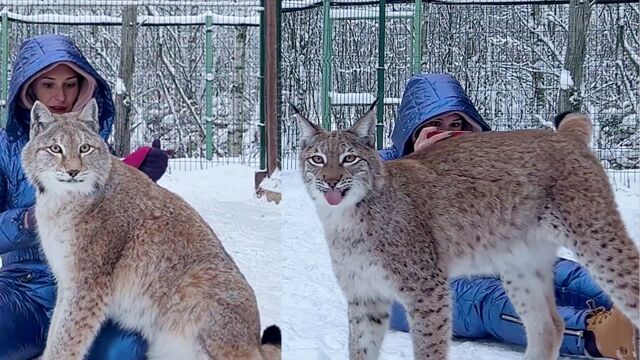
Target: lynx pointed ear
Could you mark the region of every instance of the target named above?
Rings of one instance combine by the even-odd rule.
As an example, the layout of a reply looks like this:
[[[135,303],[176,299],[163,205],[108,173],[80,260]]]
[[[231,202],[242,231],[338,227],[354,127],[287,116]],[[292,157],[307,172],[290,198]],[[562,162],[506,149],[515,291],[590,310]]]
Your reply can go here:
[[[78,116],[78,119],[84,121],[91,129],[97,133],[99,132],[99,127],[98,106],[96,101],[93,97],[84,107]]]
[[[36,100],[31,110],[30,117],[30,131],[29,138],[32,139],[36,137],[40,133],[49,125],[55,121],[54,117],[45,104],[41,102]]]
[[[314,124],[301,114],[299,110],[292,104],[290,104],[296,118],[298,126],[300,130],[299,142],[301,147],[304,148],[313,137],[319,133],[324,132],[324,130],[318,126]]]
[[[371,106],[367,112],[359,119],[356,122],[349,130],[349,131],[353,133],[366,145],[373,148],[375,147],[376,129],[376,109],[377,99]]]

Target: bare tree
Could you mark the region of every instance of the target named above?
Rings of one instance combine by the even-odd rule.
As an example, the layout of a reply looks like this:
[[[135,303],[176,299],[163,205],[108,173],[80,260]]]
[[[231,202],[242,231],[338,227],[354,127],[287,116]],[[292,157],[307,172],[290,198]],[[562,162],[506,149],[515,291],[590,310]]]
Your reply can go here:
[[[137,21],[137,6],[127,6],[124,10],[122,16],[121,47],[119,68],[115,94],[116,117],[114,141],[114,145],[117,156],[125,156],[130,152],[131,118],[132,101],[130,96],[133,83],[133,75],[135,67],[135,51],[138,26]]]
[[[557,106],[557,111],[560,112],[568,110],[578,111],[582,110],[583,100],[582,86],[584,78],[584,66],[586,55],[586,39],[590,27],[591,9],[591,2],[582,0],[571,0],[569,7],[569,28],[567,49],[564,62],[564,67],[570,76],[572,81],[568,81],[561,78],[561,82],[566,82],[561,85]]]

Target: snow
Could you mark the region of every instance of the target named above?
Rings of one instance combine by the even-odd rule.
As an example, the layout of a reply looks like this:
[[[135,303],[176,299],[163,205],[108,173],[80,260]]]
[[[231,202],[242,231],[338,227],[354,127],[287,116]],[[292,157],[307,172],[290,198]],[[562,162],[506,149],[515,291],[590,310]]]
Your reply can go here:
[[[9,6],[49,6],[53,5],[92,6],[125,6],[129,5],[146,6],[150,5],[157,6],[212,6],[211,0],[201,0],[3,0],[1,4]],[[212,4],[216,7],[230,7],[235,8],[243,6],[252,7],[260,7],[261,3],[259,0],[223,1],[219,0]]]
[[[261,182],[259,186],[261,189],[270,191],[275,192],[281,192],[281,173],[279,170],[275,170],[270,177],[265,177]]]
[[[118,77],[116,80],[115,86],[114,90],[117,95],[125,95],[126,93],[126,87],[122,78]]]
[[[274,323],[279,325],[283,331],[283,360],[312,360],[347,359],[348,338],[346,304],[331,269],[329,254],[323,235],[323,230],[296,169],[284,171],[278,175],[283,196],[280,206],[255,198],[253,179],[255,169],[238,164],[194,171],[173,171],[160,180],[160,184],[182,196],[208,221],[255,290],[261,314],[263,328]],[[521,360],[523,355],[521,348],[484,341],[457,341],[452,344],[450,359],[463,360]],[[629,230],[636,241],[640,240],[640,177],[623,185],[618,179],[620,174],[612,173],[611,179],[616,189],[616,199]],[[381,360],[413,359],[409,334],[389,331],[384,341]]]
[[[329,92],[329,96],[331,100],[331,105],[371,105],[375,101],[376,97],[369,93],[349,93]],[[391,104],[395,105],[400,104],[402,98],[384,98],[384,104],[388,105]]]
[[[561,89],[566,90],[570,89],[574,84],[571,74],[568,70],[564,69],[562,69],[560,75],[560,87]]]
[[[331,9],[330,13],[330,17],[335,20],[356,19],[377,19],[379,16],[379,9]],[[414,14],[412,11],[386,11],[386,19],[397,18],[412,18]]]
[[[185,16],[160,16],[138,15],[138,23],[143,26],[148,25],[206,25],[206,16],[211,14],[213,25],[236,25],[259,26],[260,20],[260,16],[230,16],[210,13],[204,14]],[[122,20],[120,17],[103,15],[71,15],[49,14],[25,15],[12,12],[7,12],[7,16],[11,20],[28,23],[61,24],[90,24],[113,25],[120,25]]]

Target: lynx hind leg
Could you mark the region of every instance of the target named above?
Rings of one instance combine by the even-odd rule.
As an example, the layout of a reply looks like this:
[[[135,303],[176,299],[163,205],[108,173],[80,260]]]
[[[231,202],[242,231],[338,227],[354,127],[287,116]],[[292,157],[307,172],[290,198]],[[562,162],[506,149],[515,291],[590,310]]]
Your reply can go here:
[[[513,265],[501,274],[504,288],[521,320],[525,329],[527,340],[527,345],[524,360],[554,360],[558,358],[564,330],[564,324],[556,309],[553,280],[553,267],[552,262],[542,260],[544,266],[530,267]]]
[[[201,320],[201,327],[197,338],[202,350],[205,355],[204,359],[214,359],[263,360],[260,350],[260,326],[257,307],[245,305],[256,302],[248,297],[245,301],[228,303],[221,306],[217,305],[215,309],[208,312],[209,316]]]
[[[638,249],[628,234],[614,200],[613,193],[604,174],[588,173],[564,181],[559,184],[554,200],[557,212],[552,217],[555,227],[561,231],[568,241],[564,244],[575,253],[580,263],[585,266],[597,283],[611,298],[614,304],[633,322],[636,327],[640,326],[640,275],[639,262],[640,258]]]

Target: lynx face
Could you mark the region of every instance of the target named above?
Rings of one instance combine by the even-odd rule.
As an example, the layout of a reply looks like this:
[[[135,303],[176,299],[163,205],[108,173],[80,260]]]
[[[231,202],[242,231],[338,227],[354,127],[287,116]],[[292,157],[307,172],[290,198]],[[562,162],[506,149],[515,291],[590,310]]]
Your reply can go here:
[[[102,186],[106,180],[110,169],[111,156],[105,141],[97,134],[98,126],[97,103],[93,99],[81,112],[60,115],[52,114],[43,103],[36,102],[31,113],[31,123],[30,140],[23,150],[22,155],[23,166],[27,176],[40,192],[50,191],[62,194],[70,192],[89,193]]]
[[[330,133],[310,122],[298,113],[299,126],[302,131],[300,161],[304,181],[307,189],[314,201],[332,206],[348,206],[358,203],[374,186],[375,175],[380,169],[378,156],[373,147],[374,140],[375,118],[374,110],[369,110],[351,129]]]

